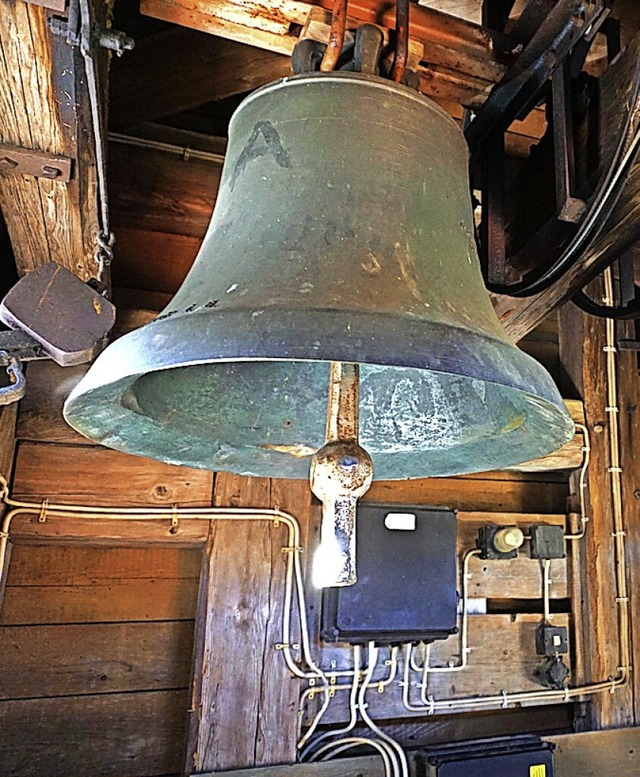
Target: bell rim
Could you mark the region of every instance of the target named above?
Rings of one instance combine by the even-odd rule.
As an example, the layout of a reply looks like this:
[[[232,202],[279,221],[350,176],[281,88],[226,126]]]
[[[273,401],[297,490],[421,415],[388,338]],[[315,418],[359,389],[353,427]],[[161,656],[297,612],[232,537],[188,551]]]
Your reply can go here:
[[[64,407],[64,417],[71,426],[110,447],[168,462],[209,469],[225,470],[222,466],[211,467],[205,463],[172,459],[170,455],[162,455],[152,447],[134,449],[127,444],[147,427],[148,432],[154,427],[154,420],[122,404],[126,393],[140,377],[148,373],[197,365],[230,362],[251,362],[284,361],[301,362],[354,361],[354,353],[340,353],[329,343],[334,359],[329,358],[328,351],[318,352],[318,358],[292,358],[292,352],[268,355],[268,322],[261,322],[265,327],[259,336],[262,346],[260,355],[254,348],[253,356],[247,356],[247,337],[243,337],[243,344],[237,343],[235,359],[230,356],[230,349],[225,355],[202,352],[202,342],[210,337],[175,337],[177,321],[171,317],[154,321],[114,342],[96,361],[87,374],[69,396]],[[527,387],[516,383],[489,379],[488,375],[437,368],[436,364],[417,366],[406,361],[400,365],[398,352],[389,354],[389,358],[373,360],[360,357],[359,363],[369,366],[392,367],[409,367],[491,383],[518,392],[534,414],[546,413],[551,430],[546,439],[547,445],[529,459],[548,454],[572,438],[575,428],[564,403],[546,369],[511,343],[464,330],[461,334],[467,339],[467,354],[481,341],[490,342],[494,349],[502,350],[515,372],[536,377]],[[237,315],[190,313],[190,318],[198,317],[216,321],[226,320],[228,335],[238,331]],[[181,358],[173,361],[162,343],[168,333],[176,340],[192,349],[188,357],[183,346]],[[289,332],[297,330],[291,324],[291,315],[302,311],[287,311],[290,319],[283,325]],[[157,355],[161,355],[164,362],[154,364],[150,358],[155,344]],[[463,474],[481,470],[476,467],[444,474]],[[426,328],[457,329],[428,322]],[[514,465],[521,461],[508,461],[493,469]],[[119,420],[114,423],[113,408],[119,413]],[[458,346],[452,349],[459,356],[461,352]],[[278,311],[278,320],[282,321],[283,311]],[[424,334],[425,322],[418,322]],[[126,362],[137,369],[126,369]],[[335,320],[337,313],[331,312],[331,319]],[[350,314],[352,332],[354,315]],[[279,475],[270,473],[264,476],[275,477]],[[226,342],[221,335],[217,342]],[[432,476],[428,471],[423,477]]]

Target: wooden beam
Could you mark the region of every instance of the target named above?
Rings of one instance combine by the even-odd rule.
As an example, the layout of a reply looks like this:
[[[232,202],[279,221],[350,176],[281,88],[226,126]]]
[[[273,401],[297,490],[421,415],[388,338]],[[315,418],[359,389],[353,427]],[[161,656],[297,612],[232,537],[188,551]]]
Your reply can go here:
[[[366,777],[382,777],[385,773],[382,761],[377,755],[364,757],[348,758],[326,763],[309,763],[286,766],[275,766],[219,772],[212,772],[202,773],[197,777]]]
[[[18,403],[6,406],[0,406],[0,472],[10,483],[13,470],[15,447],[15,434],[17,418]],[[0,608],[2,605],[9,564],[12,552],[12,543],[8,541],[6,550],[7,558],[0,576]],[[5,512],[5,505],[0,502],[0,523]]]
[[[569,306],[560,310],[560,336],[561,356],[576,359],[577,364],[567,364],[567,373],[581,373],[586,423],[589,430],[591,447],[588,480],[588,522],[586,536],[580,547],[581,566],[577,574],[576,586],[581,592],[581,634],[583,641],[584,664],[580,680],[587,682],[598,681],[616,675],[620,664],[614,545],[608,429],[612,413],[608,413],[606,365],[606,325],[604,320],[584,315]],[[599,728],[629,725],[634,721],[634,704],[632,688],[627,685],[613,693],[598,694],[592,698],[587,726]],[[582,337],[582,349],[564,348],[563,344]],[[623,468],[630,465],[633,448],[627,447],[623,460]],[[630,548],[638,544],[628,529]],[[633,499],[626,509],[634,510],[637,499]]]
[[[97,266],[93,258],[96,234],[99,230],[96,194],[96,175],[94,145],[84,64],[78,47],[70,47],[61,36],[52,35],[46,23],[51,10],[20,0],[5,0],[0,18],[0,141],[5,144],[70,157],[73,161],[72,179],[67,183],[8,172],[0,174],[0,204],[11,239],[19,272],[23,274],[53,259],[85,280],[96,275]],[[109,11],[109,2],[95,4],[99,19]],[[102,62],[107,62],[105,50]]]
[[[98,581],[91,585],[75,587],[51,585],[15,587],[7,586],[5,599],[0,616],[0,623],[4,626],[18,626],[36,623],[97,623],[135,621],[159,621],[192,620],[195,616],[195,606],[198,583],[197,579],[143,579],[136,581]]]
[[[243,523],[213,522],[204,555],[195,636],[192,700],[186,766],[187,773],[216,769],[238,768],[276,762],[294,762],[296,757],[298,684],[292,680],[276,643],[281,641],[282,596],[270,592],[282,591],[286,557],[282,550],[287,544],[287,533],[283,526],[277,529],[268,523],[250,521]],[[268,507],[271,501],[269,480],[221,474],[216,477],[215,500],[216,505]],[[308,503],[310,499],[307,486],[303,483]]]
[[[190,469],[123,453],[99,446],[91,447],[22,442],[18,450],[13,495],[18,499],[37,501],[44,498],[64,504],[80,504],[134,506],[169,506],[176,504],[187,507],[207,506],[210,502],[213,475],[210,471]]]
[[[479,26],[423,6],[413,6],[410,33],[417,56],[414,63],[421,80],[421,89],[424,93],[474,106],[481,104],[491,88],[504,74],[506,67],[493,53],[491,35]],[[312,21],[327,22],[332,0],[321,0],[316,4],[287,0],[276,5],[263,1],[250,6],[226,0],[215,5],[199,0],[141,0],[141,10],[144,14],[290,56],[296,43]],[[395,14],[383,0],[355,0],[349,4],[350,27],[366,22],[378,24],[388,31],[395,28]]]
[[[125,127],[147,121],[151,121],[251,90],[290,73],[290,58],[273,52],[181,27],[171,29],[143,38],[131,53],[113,63],[110,78],[111,97],[110,104],[110,125],[116,127]]]
[[[638,506],[640,499],[640,458],[636,453],[640,444],[640,377],[638,373],[638,353],[627,351],[618,351],[619,375],[618,394],[619,398],[620,442],[622,454],[622,491],[626,538],[627,559],[631,602],[632,654],[631,661],[634,667],[640,667],[640,513]],[[631,673],[634,702],[634,718],[636,726],[640,726],[640,671],[636,670]],[[635,322],[624,322],[618,329],[619,336],[635,337]]]
[[[517,341],[533,329],[553,310],[558,308],[587,284],[603,265],[619,256],[640,240],[640,160],[636,158],[632,164],[626,181],[611,215],[592,244],[587,243],[582,252],[577,253],[576,260],[561,280],[542,293],[527,298],[495,297],[494,306],[508,333]],[[599,80],[601,170],[606,171],[610,165],[615,145],[623,134],[623,120],[627,113],[636,111],[640,102],[637,86],[640,76],[640,35],[631,44],[624,54]],[[635,130],[632,126],[629,137],[625,138],[625,150]]]

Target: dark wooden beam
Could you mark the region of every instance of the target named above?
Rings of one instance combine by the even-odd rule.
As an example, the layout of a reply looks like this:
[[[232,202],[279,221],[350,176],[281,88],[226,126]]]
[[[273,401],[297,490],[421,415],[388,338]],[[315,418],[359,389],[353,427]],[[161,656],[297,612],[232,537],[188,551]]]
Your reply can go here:
[[[142,39],[131,53],[113,63],[111,74],[110,124],[115,127],[125,127],[147,121],[151,121],[253,89],[291,73],[289,58],[273,52],[181,27],[164,31]]]
[[[421,80],[421,88],[424,93],[476,106],[483,102],[490,89],[505,73],[505,65],[494,55],[491,35],[479,26],[423,6],[412,7],[410,36],[411,40],[410,64],[417,69]],[[312,3],[284,0],[275,7],[265,2],[247,6],[227,0],[213,5],[202,0],[141,0],[141,11],[146,15],[283,54],[290,55],[301,34],[310,34],[321,37],[330,19],[332,0],[322,0]],[[388,32],[395,28],[395,13],[392,5],[382,0],[353,0],[349,6],[350,25],[355,26],[365,22],[378,24]]]
[[[80,49],[69,46],[63,38],[50,33],[47,22],[52,10],[18,0],[5,0],[0,16],[0,138],[4,144],[61,155],[72,159],[72,177],[68,183],[9,172],[0,174],[0,204],[11,239],[19,272],[23,274],[53,259],[85,280],[95,275],[97,268],[93,258],[95,236],[99,229],[95,184],[96,178],[94,145],[85,72]],[[100,18],[109,11],[109,3],[95,4]]]
[[[533,329],[553,310],[558,308],[591,280],[598,270],[633,246],[640,238],[640,160],[636,158],[631,167],[613,212],[595,239],[585,244],[574,263],[562,278],[547,290],[534,296],[523,298],[495,297],[495,307],[509,334],[517,341]],[[636,37],[627,50],[599,80],[600,127],[599,132],[601,176],[612,165],[616,146],[622,140],[626,151],[636,130],[635,122],[629,129],[628,137],[624,137],[624,120],[628,112],[635,113],[640,103],[637,84],[640,80],[640,37]]]

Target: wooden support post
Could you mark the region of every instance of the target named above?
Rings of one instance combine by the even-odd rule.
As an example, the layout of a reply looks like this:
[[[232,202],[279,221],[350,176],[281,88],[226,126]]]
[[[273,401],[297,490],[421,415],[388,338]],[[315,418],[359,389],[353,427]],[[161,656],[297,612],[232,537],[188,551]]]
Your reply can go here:
[[[97,268],[93,256],[98,225],[94,140],[84,64],[78,47],[70,47],[63,37],[51,34],[46,20],[54,13],[49,9],[21,0],[4,0],[0,18],[0,141],[5,144],[72,158],[72,176],[69,183],[5,171],[0,176],[0,205],[7,224],[19,272],[23,274],[53,259],[85,280],[95,275]],[[97,16],[103,19],[108,11],[109,3],[96,3]]]
[[[630,351],[618,351],[619,369],[619,406],[620,438],[622,453],[622,490],[626,536],[627,561],[629,576],[630,607],[632,636],[632,663],[631,682],[634,699],[635,724],[640,725],[640,511],[638,507],[640,503],[640,457],[637,452],[640,447],[640,377],[638,369],[638,354]],[[635,337],[634,323],[624,323],[619,327],[618,336]]]
[[[580,551],[584,562],[581,566],[579,587],[582,592],[582,626],[584,666],[584,680],[588,682],[604,680],[617,674],[620,662],[618,630],[618,613],[615,565],[608,426],[615,421],[613,413],[607,411],[606,337],[605,320],[579,314],[582,324],[582,349],[578,351],[570,346],[580,328],[574,309],[568,308],[560,311],[560,332],[561,358],[573,358],[574,364],[564,364],[567,373],[572,375],[574,384],[578,383],[577,372],[581,374],[586,424],[589,430],[591,447],[588,483],[588,516],[587,533]],[[600,728],[630,725],[634,722],[633,688],[628,685],[611,693],[600,693],[591,699],[587,727]],[[629,437],[623,443],[623,472],[633,453]],[[636,506],[626,498],[625,503],[625,522],[629,521],[631,509]],[[633,539],[627,529],[627,541],[640,547],[640,541]]]
[[[260,765],[295,761],[298,718],[298,684],[292,680],[276,644],[282,641],[281,631],[287,538],[287,528],[282,524],[276,528],[271,521],[221,521],[212,522],[204,557],[196,618],[192,690],[186,770],[188,774],[211,770],[235,769]],[[269,479],[218,474],[215,486],[215,504],[221,506],[267,508],[273,500]],[[297,502],[297,484],[291,484],[290,497],[277,488],[283,509]]]

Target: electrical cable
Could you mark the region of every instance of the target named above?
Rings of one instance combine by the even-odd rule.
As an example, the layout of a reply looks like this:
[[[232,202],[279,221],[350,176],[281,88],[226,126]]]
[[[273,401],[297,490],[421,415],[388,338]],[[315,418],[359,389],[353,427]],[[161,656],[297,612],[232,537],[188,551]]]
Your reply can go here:
[[[382,758],[385,770],[385,777],[399,777],[397,771],[393,770],[392,764],[388,750],[383,743],[362,737],[351,737],[323,746],[309,761],[322,760],[326,760],[356,746],[368,746],[378,751]],[[321,755],[326,757],[320,758]]]
[[[408,762],[404,751],[398,742],[377,726],[368,713],[366,701],[367,683],[365,682],[362,686],[361,693],[359,699],[359,711],[363,720],[372,732],[389,745],[392,750],[394,751],[400,766],[399,772],[401,777],[409,777],[409,771]],[[375,665],[378,649],[373,642],[369,642],[369,650],[371,657],[370,662]],[[395,763],[396,759],[391,759]]]
[[[544,602],[543,610],[544,616],[543,614],[544,623],[549,623],[552,617],[550,610],[550,589],[551,585],[550,572],[550,567],[551,561],[548,559],[542,559],[543,573],[543,604]]]
[[[306,744],[310,738],[309,730],[299,742],[298,745],[299,750],[303,747],[300,754],[300,760],[307,759],[319,743],[330,737],[346,734],[353,730],[357,724],[358,712],[358,696],[360,665],[360,646],[356,644],[353,648],[353,680],[350,686],[350,697],[349,702],[350,718],[346,726],[341,729],[332,730],[325,732],[308,744]],[[366,670],[369,671],[369,665]]]
[[[586,476],[590,462],[590,455],[591,449],[589,431],[585,424],[575,423],[576,428],[582,431],[584,438],[584,443],[582,450],[584,454],[582,467],[580,471],[578,488],[581,514],[580,517],[580,528],[578,532],[574,533],[565,533],[564,538],[571,541],[579,540],[585,537],[586,531],[586,526],[589,520],[586,507],[586,499],[585,494],[587,487]]]

